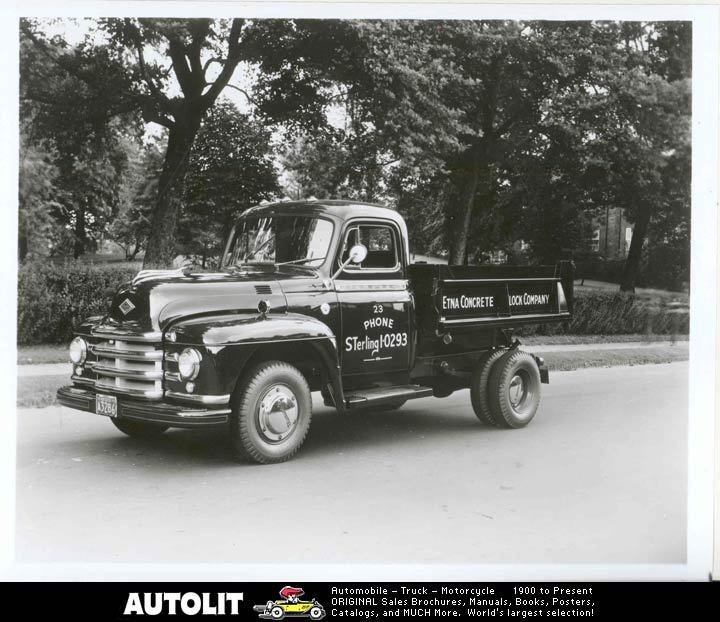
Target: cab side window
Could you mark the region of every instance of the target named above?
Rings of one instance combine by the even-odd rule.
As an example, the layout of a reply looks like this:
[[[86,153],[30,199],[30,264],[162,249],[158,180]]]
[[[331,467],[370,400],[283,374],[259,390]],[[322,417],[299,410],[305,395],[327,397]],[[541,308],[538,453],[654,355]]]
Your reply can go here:
[[[362,244],[369,250],[366,259],[360,264],[351,264],[346,267],[346,271],[350,272],[361,271],[391,271],[399,268],[399,257],[397,249],[396,237],[391,227],[383,225],[364,225],[360,224],[351,228],[347,231],[340,262],[341,263],[348,259],[350,249],[357,244]]]

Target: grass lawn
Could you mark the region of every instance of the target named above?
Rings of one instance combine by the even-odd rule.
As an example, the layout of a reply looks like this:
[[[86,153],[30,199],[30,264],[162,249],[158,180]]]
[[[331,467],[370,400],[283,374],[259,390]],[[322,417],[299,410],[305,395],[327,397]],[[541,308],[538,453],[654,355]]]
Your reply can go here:
[[[666,303],[674,301],[682,302],[687,304],[689,300],[689,295],[685,292],[680,292],[651,288],[636,287],[635,292],[636,296],[647,300],[662,301]],[[584,282],[580,280],[576,280],[574,284],[575,293],[605,291],[619,291],[619,284],[585,279]]]
[[[566,371],[583,368],[666,363],[688,359],[688,351],[686,347],[660,346],[651,348],[644,347],[619,350],[557,352],[542,355],[551,371]],[[70,383],[68,375],[18,377],[17,407],[38,408],[56,404],[55,393],[59,387]]]
[[[56,403],[56,392],[59,387],[70,384],[70,379],[68,374],[60,375],[23,377],[19,377],[17,387],[17,407],[36,408],[48,406]]]
[[[522,344],[533,345],[588,344],[605,343],[652,342],[664,342],[673,341],[672,336],[664,334],[659,335],[651,334],[605,335],[581,335],[560,334],[556,335],[547,335],[517,336]],[[688,335],[676,335],[674,341],[688,341]]]
[[[684,347],[678,347],[669,345],[650,348],[645,347],[639,348],[630,348],[622,350],[607,350],[559,352],[548,353],[542,355],[549,369],[555,371],[568,371],[585,368],[598,367],[631,366],[649,364],[657,364],[688,360],[688,349]]]
[[[62,344],[59,345],[18,346],[17,353],[17,364],[22,365],[35,364],[62,363],[69,362],[68,353],[68,348],[69,344]]]

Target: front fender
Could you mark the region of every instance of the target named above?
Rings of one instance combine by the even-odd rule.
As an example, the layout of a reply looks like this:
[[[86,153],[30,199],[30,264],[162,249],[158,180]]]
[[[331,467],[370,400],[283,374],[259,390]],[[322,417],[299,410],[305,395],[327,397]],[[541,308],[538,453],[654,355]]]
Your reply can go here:
[[[286,347],[294,342],[307,343],[320,358],[334,388],[339,387],[339,358],[335,335],[328,325],[313,317],[295,313],[275,314],[263,315],[239,314],[197,318],[174,323],[168,331],[176,333],[174,342],[166,340],[166,347],[171,351],[179,351],[188,346],[200,347],[208,356],[201,376],[207,379],[208,387],[212,392],[232,393],[239,376],[258,349],[266,345],[275,344]]]
[[[175,343],[179,345],[201,345],[208,348],[241,344],[264,343],[271,341],[279,341],[317,339],[329,339],[335,343],[335,335],[328,325],[313,317],[295,313],[284,313],[276,315],[240,314],[225,315],[217,317],[203,317],[175,323],[169,330],[175,333]]]

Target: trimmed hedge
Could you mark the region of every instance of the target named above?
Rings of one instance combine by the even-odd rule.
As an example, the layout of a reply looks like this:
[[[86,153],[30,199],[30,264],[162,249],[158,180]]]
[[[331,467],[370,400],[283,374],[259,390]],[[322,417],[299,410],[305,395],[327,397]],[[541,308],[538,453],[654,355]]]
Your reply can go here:
[[[60,264],[34,262],[21,267],[18,274],[18,344],[25,345],[70,342],[75,329],[87,316],[106,313],[113,294],[119,285],[133,277],[138,272],[138,266],[125,264],[110,264],[100,265],[71,262]]]
[[[536,325],[524,328],[522,333],[526,335],[537,334],[554,334],[563,333],[581,335],[653,334],[689,334],[689,309],[683,306],[677,307],[657,301],[648,301],[629,293],[615,292],[582,293],[576,294],[572,320],[566,324]]]
[[[23,266],[19,271],[18,294],[18,344],[25,345],[69,342],[74,330],[85,317],[106,312],[113,293],[120,284],[132,278],[138,271],[140,265],[120,264],[87,264],[76,262],[62,264],[34,263]],[[688,334],[689,316],[687,309],[679,309],[654,301],[647,301],[633,295],[617,292],[581,292],[576,297],[573,317],[568,326],[557,324],[524,327],[521,334],[598,334],[602,335],[651,333],[656,334]]]

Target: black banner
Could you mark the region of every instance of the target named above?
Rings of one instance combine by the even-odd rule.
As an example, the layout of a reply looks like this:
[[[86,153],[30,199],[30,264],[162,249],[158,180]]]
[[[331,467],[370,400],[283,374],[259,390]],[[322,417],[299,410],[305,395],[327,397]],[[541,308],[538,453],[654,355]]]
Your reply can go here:
[[[133,583],[26,582],[2,584],[4,609],[43,618],[68,616],[74,621],[134,620],[176,618],[222,618],[240,620],[313,620],[470,619],[515,620],[536,619],[567,620],[608,620],[627,615],[636,615],[640,620],[656,614],[666,620],[674,615],[685,617],[692,611],[712,610],[720,597],[720,584],[716,583],[323,583],[314,582],[260,583],[248,582],[200,582],[178,583],[155,582]]]

